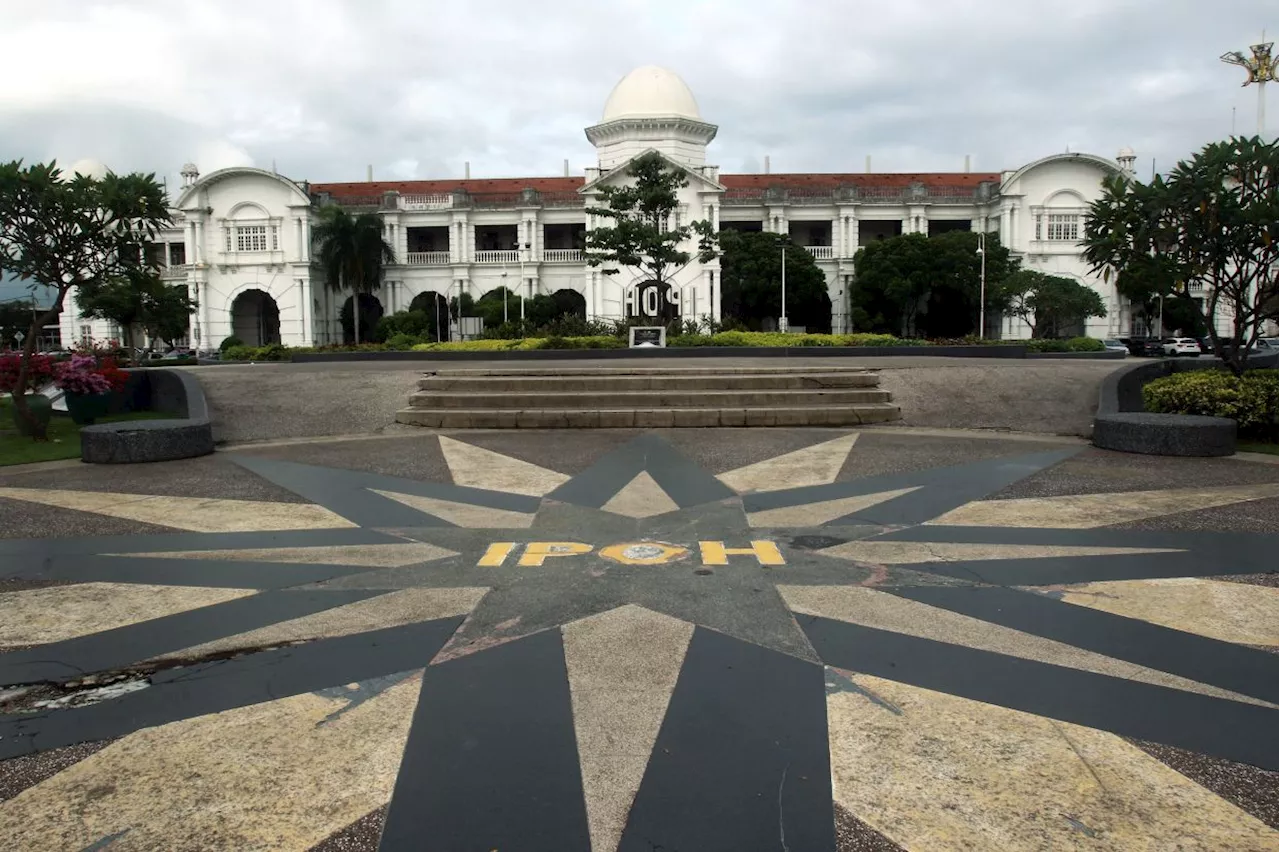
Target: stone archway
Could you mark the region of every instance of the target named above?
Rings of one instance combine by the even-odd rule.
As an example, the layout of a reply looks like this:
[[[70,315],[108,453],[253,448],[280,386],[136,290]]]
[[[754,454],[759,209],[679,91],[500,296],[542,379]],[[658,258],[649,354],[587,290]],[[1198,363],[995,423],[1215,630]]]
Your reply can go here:
[[[434,291],[427,291],[415,295],[409,304],[408,311],[424,313],[428,319],[428,324],[426,336],[433,340],[448,340],[450,319],[448,301],[441,293]]]
[[[280,342],[280,320],[278,306],[274,299],[266,292],[256,288],[243,291],[235,297],[231,305],[232,334],[248,346],[262,346]]]
[[[384,308],[377,296],[362,292],[359,296],[359,318],[360,330],[359,339],[361,343],[372,342],[379,321],[384,316]],[[347,297],[340,310],[340,322],[342,327],[344,343],[354,343],[356,339],[353,297]]]
[[[585,297],[577,291],[569,289],[561,289],[550,294],[556,305],[558,319],[569,315],[585,321],[587,315],[587,305]]]

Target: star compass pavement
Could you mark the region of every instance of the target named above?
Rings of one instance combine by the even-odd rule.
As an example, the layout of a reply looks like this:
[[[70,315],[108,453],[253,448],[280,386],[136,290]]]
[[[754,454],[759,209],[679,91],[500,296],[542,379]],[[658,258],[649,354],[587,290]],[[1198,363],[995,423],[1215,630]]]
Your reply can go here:
[[[811,430],[798,447],[725,470],[688,444],[722,440],[641,433],[592,453],[566,473],[517,456],[519,441],[573,443],[574,436],[510,437],[506,455],[465,434],[420,437],[448,462],[448,482],[242,452],[218,454],[246,489],[272,489],[293,501],[189,498],[0,486],[0,500],[153,524],[144,532],[0,541],[0,615],[0,836],[19,849],[138,849],[633,850],[1274,849],[1277,736],[1277,589],[1243,580],[1276,570],[1276,533],[1148,521],[1275,501],[1275,479],[1176,489],[1079,487],[1107,455],[1077,446],[1007,442],[959,463],[886,465],[860,476],[856,467],[905,439]]]

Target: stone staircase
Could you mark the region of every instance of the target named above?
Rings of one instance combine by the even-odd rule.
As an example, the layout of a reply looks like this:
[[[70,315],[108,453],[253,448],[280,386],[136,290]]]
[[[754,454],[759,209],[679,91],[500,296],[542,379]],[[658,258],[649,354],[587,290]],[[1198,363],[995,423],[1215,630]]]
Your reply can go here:
[[[862,369],[833,367],[667,368],[618,366],[545,369],[442,369],[425,374],[407,407],[396,413],[398,423],[438,428],[636,428],[746,426],[850,426],[897,420],[901,415],[889,392],[878,389],[878,373]]]

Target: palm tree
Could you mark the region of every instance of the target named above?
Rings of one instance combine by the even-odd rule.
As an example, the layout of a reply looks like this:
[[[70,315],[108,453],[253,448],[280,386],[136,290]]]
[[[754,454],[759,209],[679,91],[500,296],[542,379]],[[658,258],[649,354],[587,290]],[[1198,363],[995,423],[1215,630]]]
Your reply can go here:
[[[353,216],[340,206],[332,205],[321,209],[319,223],[313,232],[318,243],[317,260],[326,275],[330,287],[339,292],[352,291],[355,343],[360,343],[359,298],[364,294],[370,294],[380,288],[385,265],[395,263],[394,249],[383,237],[383,227],[380,217],[375,213],[364,213]]]

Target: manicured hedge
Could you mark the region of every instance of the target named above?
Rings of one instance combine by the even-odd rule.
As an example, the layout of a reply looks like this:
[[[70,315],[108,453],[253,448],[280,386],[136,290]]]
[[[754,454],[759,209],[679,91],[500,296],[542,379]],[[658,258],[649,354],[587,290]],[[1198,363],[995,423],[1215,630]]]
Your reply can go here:
[[[1022,341],[1010,341],[1026,344],[1027,351],[1040,353],[1049,352],[1094,352],[1105,351],[1105,346],[1100,339],[1089,337],[1076,337],[1068,339],[1033,339]]]
[[[1276,369],[1246,371],[1242,378],[1224,370],[1207,369],[1181,372],[1154,380],[1143,387],[1143,399],[1145,410],[1153,412],[1218,416],[1236,420],[1240,434],[1274,440],[1277,432],[1277,384],[1280,374]]]
[[[789,334],[778,332],[723,331],[713,334],[683,334],[667,336],[668,348],[703,347],[878,347],[952,345],[1022,345],[1032,352],[1080,352],[1101,351],[1105,348],[1100,340],[1084,337],[1065,340],[981,340],[973,338],[931,340],[900,338],[891,335],[867,333],[843,334]],[[533,337],[516,339],[489,338],[455,342],[432,342],[407,333],[396,333],[384,343],[347,344],[318,347],[286,347],[276,344],[263,347],[229,346],[222,354],[223,360],[246,361],[266,361],[289,360],[291,355],[315,352],[406,351],[428,352],[439,351],[495,351],[557,349],[620,349],[628,346],[626,339],[611,335]]]

